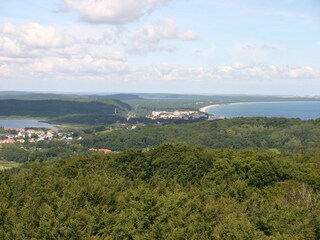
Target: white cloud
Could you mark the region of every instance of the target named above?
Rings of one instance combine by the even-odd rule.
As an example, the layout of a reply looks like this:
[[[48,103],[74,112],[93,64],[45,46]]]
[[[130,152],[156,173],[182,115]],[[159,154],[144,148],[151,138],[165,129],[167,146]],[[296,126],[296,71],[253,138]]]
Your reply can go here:
[[[313,78],[317,77],[317,73],[312,67],[308,66],[303,66],[305,67],[297,67],[291,68],[288,72],[288,76],[294,78]]]
[[[320,78],[320,69],[315,69],[309,66],[285,66],[263,65],[247,65],[239,63],[236,63],[229,66],[215,66],[214,69],[222,79],[243,80],[247,79],[250,80],[262,80],[275,81],[280,79],[289,80],[289,79],[293,80],[297,80],[301,79],[302,80],[315,79]]]
[[[21,62],[11,63],[11,67],[16,69],[16,74],[21,77],[25,72],[27,69],[28,75],[41,77],[45,77],[64,78],[72,79],[83,78],[88,77],[99,78],[106,75],[113,74],[121,74],[121,72],[125,71],[128,66],[126,61],[119,59],[117,56],[107,55],[104,57],[97,57],[90,55],[85,55],[77,57],[49,57],[38,59],[33,60],[35,61],[25,60],[24,64],[21,64]]]
[[[94,23],[118,24],[122,24],[134,21],[138,19],[142,16],[153,12],[155,8],[159,5],[164,4],[170,0],[64,0],[65,4],[69,9],[78,11],[84,20]]]
[[[167,40],[190,41],[197,40],[198,36],[194,31],[190,30],[185,31],[181,31],[178,27],[175,21],[171,19],[165,19],[167,20],[157,22],[154,24],[145,24],[142,30],[138,32],[134,33],[129,36],[130,42],[130,47],[128,52],[140,54],[144,54],[155,51],[165,51],[169,52],[174,50],[174,47],[166,45],[161,45],[162,42]]]
[[[11,39],[7,37],[3,37],[1,38],[0,39],[0,53],[4,54],[5,52],[10,54],[11,55],[17,55],[21,54],[22,51],[17,40]]]
[[[156,81],[161,82],[178,82],[182,83],[193,82],[197,82],[205,84],[211,82],[223,82],[224,84],[233,83],[238,84],[251,82],[252,84],[260,82],[273,82],[276,84],[280,81],[290,81],[294,84],[301,82],[312,81],[320,78],[320,69],[314,69],[304,66],[296,67],[265,65],[247,65],[239,63],[235,63],[227,66],[215,66],[211,68],[199,67],[173,66],[167,63],[160,63],[162,64],[155,65],[148,68],[130,68],[130,71],[123,75],[124,79],[127,81],[136,82],[136,80],[154,82]]]
[[[115,52],[108,53],[104,53],[104,57],[91,55],[74,56],[58,57],[60,56],[52,57],[48,56],[35,58],[16,59],[4,58],[0,57],[0,61],[4,63],[0,67],[0,76],[4,76],[8,77],[9,73],[11,78],[29,78],[31,77],[35,79],[49,78],[60,79],[68,79],[87,78],[87,77],[95,79],[106,78],[107,76],[122,75],[122,72],[126,72],[129,67],[125,59],[119,56],[119,53]]]
[[[65,35],[52,26],[46,26],[35,23],[24,24],[15,26],[6,22],[0,33],[0,77],[23,78],[48,78],[50,77],[60,79],[64,78],[73,79],[80,77],[102,76],[110,74],[119,74],[127,68],[127,61],[121,52],[117,51],[109,51],[105,49],[93,48],[95,49],[88,48],[86,44],[80,43],[76,43],[75,38]]]
[[[9,23],[5,23],[3,27],[2,32],[16,41],[19,41],[25,45],[32,47],[43,48],[59,48],[74,44],[74,40],[70,37],[62,34],[53,27],[51,26],[47,26],[36,23],[30,23],[19,25],[17,26]]]
[[[105,30],[99,36],[95,35],[85,39],[85,43],[94,46],[119,46],[129,53],[138,54],[147,54],[151,52],[171,52],[175,50],[175,48],[172,43],[174,41],[195,41],[198,37],[197,33],[191,30],[181,30],[175,21],[171,19],[165,19],[165,20],[157,22],[153,24],[144,24],[140,30],[135,31],[128,28],[124,26],[109,26],[102,28]]]
[[[121,52],[113,51],[111,52],[102,52],[86,54],[81,54],[61,56],[37,56],[33,58],[24,58],[4,57],[0,55],[0,77],[8,77],[21,79],[26,78],[40,79],[73,80],[82,79],[87,81],[88,79],[92,80],[107,81],[111,83],[115,81],[136,83],[137,81],[160,82],[208,82],[222,81],[226,83],[235,81],[240,84],[242,82],[259,82],[264,81],[271,82],[284,81],[303,82],[311,80],[315,81],[320,78],[320,69],[316,69],[309,66],[286,66],[264,65],[248,65],[240,63],[235,63],[223,66],[214,66],[210,68],[202,67],[198,67],[176,66],[166,63],[157,64],[149,67],[137,67],[128,63],[125,57]]]
[[[108,50],[105,40],[101,39],[101,45],[89,45],[85,40],[76,42],[76,38],[67,36],[54,27],[32,23],[17,25],[6,23],[0,33],[0,78],[35,79],[67,79],[71,80],[82,79],[105,81],[129,81],[134,82],[138,80],[149,81],[198,82],[235,80],[240,81],[275,81],[281,79],[297,80],[320,79],[320,70],[307,66],[298,66],[248,65],[238,62],[224,66],[215,66],[211,68],[199,67],[173,66],[167,63],[158,64],[148,67],[137,67],[129,63],[121,51]],[[147,53],[153,51],[174,51],[173,47],[166,43],[173,41],[188,41],[197,39],[197,34],[190,30],[184,31],[179,29],[176,23],[172,19],[167,20],[153,24],[145,24],[142,30],[138,32],[132,32],[125,28],[114,27],[103,36],[106,38],[111,35],[115,41],[118,35],[122,37],[119,45],[125,44],[130,46],[130,50],[142,53]],[[112,49],[116,49],[112,39],[110,43]],[[259,45],[262,49],[265,45]]]
[[[166,20],[153,24],[145,24],[143,30],[142,35],[148,40],[157,42],[164,39],[172,40],[178,40],[189,41],[197,39],[197,34],[194,32],[190,30],[183,32],[180,31],[175,21],[171,19],[166,19]]]
[[[62,32],[51,26],[42,25],[37,23],[30,23],[18,25],[14,25],[6,22],[1,29],[0,27],[0,57],[10,59],[10,58],[23,59],[27,58],[32,59],[51,57],[75,55],[79,53],[81,46],[76,42],[75,38],[65,34]],[[17,61],[12,59],[11,59],[11,61]]]

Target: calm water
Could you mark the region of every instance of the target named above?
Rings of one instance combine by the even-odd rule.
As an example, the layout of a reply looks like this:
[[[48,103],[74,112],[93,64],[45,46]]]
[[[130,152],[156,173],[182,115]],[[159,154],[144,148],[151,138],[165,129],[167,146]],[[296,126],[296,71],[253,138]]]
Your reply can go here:
[[[253,117],[257,116],[270,117],[277,117],[296,118],[305,119],[303,120],[320,118],[320,101],[304,102],[274,102],[252,103],[238,103],[215,106],[208,108],[207,112],[211,114],[220,115],[224,116],[228,118],[237,117]]]
[[[24,119],[22,120],[0,120],[0,126],[6,128],[24,128],[28,127],[39,128],[46,128],[56,130],[58,129],[52,125],[48,123],[41,122],[38,120],[32,120]]]

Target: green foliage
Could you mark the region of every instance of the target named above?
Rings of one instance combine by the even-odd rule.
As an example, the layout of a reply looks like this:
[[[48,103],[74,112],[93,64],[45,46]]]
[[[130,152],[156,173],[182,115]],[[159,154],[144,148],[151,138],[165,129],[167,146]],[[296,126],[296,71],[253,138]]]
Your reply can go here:
[[[194,123],[178,124],[156,125],[149,125],[145,127],[129,131],[125,130],[85,137],[81,142],[84,146],[101,148],[106,146],[113,150],[121,151],[132,147],[141,148],[156,146],[162,143],[171,142],[184,142],[193,145],[199,145],[204,147],[217,148],[246,149],[246,148],[269,149],[284,151],[299,151],[310,148],[320,148],[320,125],[316,120],[304,121],[296,119],[274,118],[235,118],[233,119],[213,122],[203,121]]]
[[[51,122],[56,123],[66,123],[75,124],[96,125],[107,125],[112,124],[118,122],[122,122],[126,121],[126,118],[117,115],[99,114],[84,114],[80,115],[70,115],[64,116],[57,118],[52,119]]]
[[[86,153],[87,151],[85,148],[78,144],[73,142],[69,142],[54,140],[50,141],[41,141],[33,143],[17,144],[19,143],[11,144],[3,144],[0,149],[0,159],[8,161],[22,162],[33,161],[40,161],[38,162],[46,161],[50,159],[62,159],[69,158],[73,156],[78,156]]]
[[[167,179],[174,180],[181,184],[198,183],[208,170],[212,164],[211,157],[205,150],[184,145],[179,144],[177,145],[166,144],[144,153],[140,150],[130,150],[116,156],[115,157],[115,168],[119,170],[119,173],[123,174],[131,179],[142,178],[140,179],[147,180],[151,178]]]
[[[4,144],[1,146],[0,153],[0,158],[8,161],[21,162],[25,162],[29,159],[28,158],[29,153],[23,148],[21,144]]]
[[[80,101],[72,100],[74,101],[58,100],[16,100],[11,99],[7,100],[0,100],[0,116],[21,116],[44,117],[53,117],[76,114],[102,114],[106,115],[110,114],[114,114],[115,108],[126,111],[130,110],[130,106],[124,103],[117,100],[91,101]]]
[[[122,153],[107,155],[93,155],[43,163],[29,163],[18,169],[7,170],[0,172],[0,239],[7,239],[271,239],[319,239],[320,233],[320,188],[318,183],[320,172],[320,150],[315,149],[304,153],[279,154],[273,151],[249,150],[235,151],[228,149],[206,149],[179,144],[164,144],[147,150],[130,149]]]

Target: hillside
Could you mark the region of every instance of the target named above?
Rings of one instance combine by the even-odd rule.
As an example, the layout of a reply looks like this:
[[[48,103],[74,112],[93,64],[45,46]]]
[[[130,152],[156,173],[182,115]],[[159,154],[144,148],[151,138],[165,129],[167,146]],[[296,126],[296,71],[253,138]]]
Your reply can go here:
[[[302,154],[279,155],[270,151],[251,151],[213,150],[181,145],[166,144],[145,152],[133,149],[120,154],[87,156],[66,160],[41,164],[29,164],[21,168],[0,172],[0,239],[6,239],[226,239],[320,239],[320,187],[319,150]]]
[[[5,100],[0,100],[0,116],[20,116],[43,117],[54,117],[67,115],[74,114],[115,114],[115,107],[119,111],[128,111],[130,108],[130,106],[120,101],[116,100],[104,100],[103,102],[95,101],[77,101],[55,100],[20,100],[9,99]]]
[[[128,100],[138,100],[143,99],[137,95],[133,94],[113,94],[109,95],[92,95],[86,96],[91,99],[97,99],[95,100],[102,99],[116,99],[121,101]]]

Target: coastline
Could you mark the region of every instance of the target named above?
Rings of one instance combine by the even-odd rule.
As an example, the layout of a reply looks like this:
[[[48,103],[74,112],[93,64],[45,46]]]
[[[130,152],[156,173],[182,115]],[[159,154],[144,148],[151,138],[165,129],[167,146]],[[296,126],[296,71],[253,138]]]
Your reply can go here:
[[[263,102],[257,101],[253,101],[255,102],[234,102],[218,104],[214,104],[206,106],[203,107],[198,110],[202,112],[207,112],[208,107],[209,108],[222,106],[227,105],[236,105],[249,104],[272,103],[282,103],[289,102],[287,103],[298,102],[313,102],[311,101],[261,101]],[[319,101],[314,101],[317,102]]]
[[[206,106],[199,109],[199,111],[206,112],[207,114],[209,110],[211,115],[223,115],[227,118],[240,117],[271,117],[294,118],[299,118],[302,120],[307,120],[316,119],[320,118],[320,114],[318,105],[320,102],[320,101],[270,101],[268,102],[239,102],[220,104],[215,104]],[[242,108],[230,108],[226,105],[249,105],[252,104],[258,104],[252,108],[253,110],[249,108],[247,111],[242,111]],[[286,104],[285,107],[277,107],[277,104]],[[307,107],[303,104],[307,104],[311,107]],[[268,104],[263,107],[263,105],[259,106],[261,104]],[[219,106],[223,106],[222,108],[215,108]],[[227,108],[224,110],[224,106]],[[317,105],[312,105],[316,103]]]
[[[202,107],[198,110],[201,112],[207,112],[208,107],[209,108],[221,106],[226,104],[211,104],[213,105],[204,106],[206,107]]]

